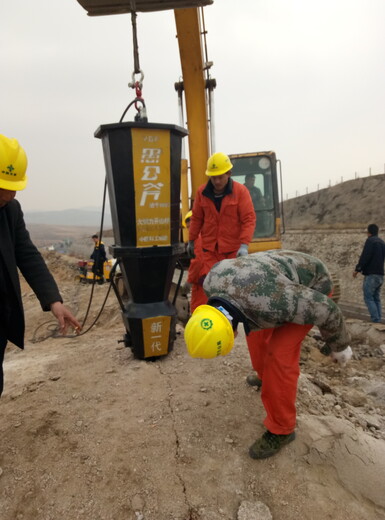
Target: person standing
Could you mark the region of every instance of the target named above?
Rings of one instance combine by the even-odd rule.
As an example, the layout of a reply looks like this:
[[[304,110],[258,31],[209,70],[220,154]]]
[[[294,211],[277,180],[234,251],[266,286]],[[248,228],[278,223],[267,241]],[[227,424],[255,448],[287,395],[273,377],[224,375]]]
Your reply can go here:
[[[363,290],[364,300],[370,315],[371,321],[376,323],[381,321],[382,317],[381,298],[381,288],[383,284],[384,274],[385,248],[385,243],[378,235],[379,229],[376,224],[370,224],[367,228],[368,237],[365,242],[363,250],[353,273],[355,279],[360,272],[364,275]]]
[[[11,139],[0,134],[0,364],[0,396],[3,390],[3,364],[5,349],[9,340],[23,350],[25,324],[18,268],[36,295],[41,305],[43,311],[51,311],[58,321],[59,329],[62,334],[66,333],[68,326],[72,326],[76,332],[80,331],[81,327],[78,321],[64,305],[56,283],[45,263],[40,253],[32,242],[25,225],[23,214],[20,204],[15,198],[16,192],[25,189],[27,182],[27,158],[24,150],[16,139]]]
[[[252,172],[245,175],[245,181],[244,185],[249,191],[255,211],[259,210],[264,208],[264,200],[260,189],[255,186],[255,176]]]
[[[197,308],[185,327],[185,340],[188,352],[193,357],[212,358],[229,353],[233,346],[238,324],[243,322],[252,365],[261,381],[261,397],[266,413],[264,423],[266,430],[260,439],[256,440],[249,449],[249,456],[257,460],[273,456],[283,447],[295,439],[297,385],[300,372],[299,362],[302,341],[313,326],[317,326],[325,343],[323,352],[329,351],[332,360],[344,366],[352,356],[349,336],[341,310],[329,296],[332,291],[332,281],[326,266],[318,259],[307,254],[294,251],[272,250],[219,262],[211,270],[202,285],[209,298],[208,303]]]
[[[107,260],[107,257],[104,244],[99,238],[97,234],[92,235],[92,239],[94,242],[94,248],[92,253],[90,257],[94,262],[92,267],[92,271],[97,278],[98,284],[103,284],[105,280],[104,279],[104,264]]]
[[[245,186],[231,179],[231,171],[233,166],[228,156],[219,152],[214,154],[208,159],[206,173],[209,178],[208,182],[198,188],[192,211],[187,250],[190,257],[194,258],[194,244],[201,234],[203,254],[203,275],[207,274],[213,265],[223,259],[247,255],[249,242],[252,238],[256,223],[256,216],[249,191]]]

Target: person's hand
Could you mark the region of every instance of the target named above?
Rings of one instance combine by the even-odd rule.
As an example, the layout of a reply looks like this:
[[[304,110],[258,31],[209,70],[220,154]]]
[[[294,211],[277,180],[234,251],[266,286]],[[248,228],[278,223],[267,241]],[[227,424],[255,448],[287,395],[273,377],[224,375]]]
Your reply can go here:
[[[353,278],[356,278],[358,274],[358,271],[354,271],[353,274]]]
[[[81,325],[68,309],[60,302],[55,302],[51,304],[51,311],[58,321],[60,333],[64,335],[66,332],[69,325],[71,325],[74,329],[77,334],[81,331]]]
[[[194,242],[193,240],[189,240],[187,246],[187,253],[190,258],[195,258],[194,247]]]
[[[246,244],[241,244],[241,245],[236,255],[236,257],[244,256],[248,255],[248,245]]]
[[[330,356],[334,362],[339,364],[341,367],[345,367],[348,361],[352,358],[353,354],[352,350],[350,346],[347,347],[347,348],[342,351],[338,352],[331,352]]]

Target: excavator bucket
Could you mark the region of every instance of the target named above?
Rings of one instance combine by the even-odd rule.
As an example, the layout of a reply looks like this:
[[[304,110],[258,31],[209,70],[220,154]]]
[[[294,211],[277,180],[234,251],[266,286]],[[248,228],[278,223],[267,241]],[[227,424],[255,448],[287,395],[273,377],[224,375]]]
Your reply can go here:
[[[149,12],[173,9],[190,8],[196,8],[212,4],[214,0],[129,0],[78,0],[79,4],[86,10],[89,16],[97,16],[128,13],[135,12]]]

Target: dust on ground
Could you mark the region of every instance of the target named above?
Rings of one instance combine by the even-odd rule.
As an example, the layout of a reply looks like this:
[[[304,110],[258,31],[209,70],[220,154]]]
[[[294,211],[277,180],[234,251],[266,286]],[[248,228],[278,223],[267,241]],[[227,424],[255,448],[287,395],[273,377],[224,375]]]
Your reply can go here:
[[[299,383],[297,439],[273,458],[257,461],[248,458],[248,448],[263,432],[264,413],[258,390],[246,384],[245,379],[251,370],[244,336],[240,333],[230,356],[213,360],[193,360],[187,354],[183,339],[183,327],[178,325],[174,348],[165,358],[152,362],[138,360],[120,341],[125,333],[116,297],[110,293],[99,321],[84,336],[56,338],[54,321],[49,313],[43,313],[32,291],[23,282],[23,296],[27,318],[26,350],[8,347],[5,362],[5,390],[1,400],[0,508],[2,520],[56,520],[60,518],[94,520],[294,520],[301,518],[311,520],[379,520],[385,518],[385,332],[383,326],[357,320],[347,320],[353,334],[355,359],[343,370],[321,354],[314,330],[305,340],[301,356],[301,375]],[[76,262],[53,254],[48,260],[66,302],[81,320],[85,316],[92,286],[75,282]],[[93,299],[85,329],[92,323],[108,293],[109,284],[93,287]]]

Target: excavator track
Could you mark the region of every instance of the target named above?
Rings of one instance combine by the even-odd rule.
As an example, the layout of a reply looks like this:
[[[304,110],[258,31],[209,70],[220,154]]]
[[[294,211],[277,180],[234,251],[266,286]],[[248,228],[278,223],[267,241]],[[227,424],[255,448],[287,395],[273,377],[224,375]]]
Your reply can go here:
[[[340,282],[338,276],[334,273],[330,273],[333,285],[333,293],[331,297],[335,303],[338,303],[341,297],[341,289]]]

